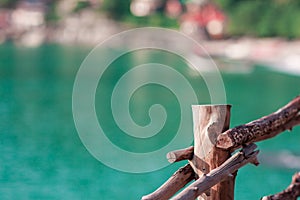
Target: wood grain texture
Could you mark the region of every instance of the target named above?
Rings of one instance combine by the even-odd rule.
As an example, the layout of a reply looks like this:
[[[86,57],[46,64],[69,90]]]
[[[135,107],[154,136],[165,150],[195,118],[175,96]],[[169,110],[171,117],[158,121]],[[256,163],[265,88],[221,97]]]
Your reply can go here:
[[[230,118],[230,105],[197,105],[192,107],[193,113],[194,135],[194,155],[192,160],[189,160],[189,162],[193,168],[198,177],[202,177],[203,175],[208,174],[211,170],[216,168],[226,161],[230,156],[230,152],[219,149],[215,147],[217,141],[217,137],[223,132],[229,128]],[[217,184],[199,197],[199,199],[212,200],[232,200],[234,193],[234,185],[235,175],[234,175],[221,182]]]

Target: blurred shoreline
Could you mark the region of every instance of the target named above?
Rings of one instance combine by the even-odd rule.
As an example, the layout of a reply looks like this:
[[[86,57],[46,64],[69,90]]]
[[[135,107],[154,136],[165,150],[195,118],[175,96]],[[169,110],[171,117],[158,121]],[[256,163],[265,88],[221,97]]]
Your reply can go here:
[[[89,9],[66,16],[56,23],[50,24],[44,21],[44,12],[43,7],[31,7],[27,8],[25,4],[14,10],[1,12],[0,21],[0,44],[6,41],[12,41],[17,45],[29,47],[36,47],[46,43],[55,43],[63,45],[76,45],[95,46],[113,35],[132,28],[135,28],[108,18],[103,14],[95,12]],[[212,57],[217,58],[221,66],[226,66],[234,72],[240,70],[240,65],[246,66],[261,65],[269,67],[275,70],[295,75],[300,75],[300,40],[289,40],[282,38],[254,38],[246,36],[238,38],[221,39],[215,40],[202,40],[196,39]],[[8,20],[8,16],[10,20],[9,25],[4,22]],[[195,55],[195,52],[190,53]]]
[[[0,10],[0,44],[6,41],[12,41],[17,45],[28,47],[37,47],[45,43],[71,44],[72,45],[76,44],[93,46],[112,35],[127,29],[124,25],[91,10],[87,10],[67,16],[55,23],[46,23],[44,17],[44,13],[43,9],[30,7],[30,9],[26,9],[22,8],[13,10]]]
[[[236,39],[221,40],[215,41],[203,41],[202,43],[204,47],[208,52],[211,56],[215,57],[220,58],[226,61],[238,64],[241,62],[247,63],[251,65],[260,65],[272,68],[274,70],[294,75],[300,75],[300,40],[289,41],[282,38],[257,38],[244,37]]]

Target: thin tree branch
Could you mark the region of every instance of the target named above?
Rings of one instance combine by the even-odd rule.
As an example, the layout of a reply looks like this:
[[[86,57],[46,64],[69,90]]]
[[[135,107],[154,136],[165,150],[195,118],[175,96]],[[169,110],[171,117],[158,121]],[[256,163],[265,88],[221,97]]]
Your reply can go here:
[[[258,164],[257,157],[256,157],[259,152],[260,151],[255,151],[256,147],[258,147],[254,144],[250,144],[250,145],[244,148],[239,152],[234,155],[226,161],[220,166],[210,171],[208,174],[201,177],[196,181],[192,184],[186,188],[176,196],[172,199],[177,200],[190,200],[195,199],[200,195],[216,184],[224,180],[230,176],[240,168],[248,163],[252,163],[256,165]]]
[[[264,117],[246,124],[238,126],[234,128],[228,130],[221,134],[217,139],[217,147],[223,149],[227,149],[233,150],[238,148],[242,145],[247,143],[251,143],[271,138],[282,132],[286,130],[291,130],[295,126],[300,124],[300,96],[298,96],[285,106],[276,112]]]
[[[171,197],[188,183],[195,178],[195,174],[192,168],[189,164],[188,164],[176,171],[165,183],[155,191],[152,193],[142,197],[142,200],[167,200]]]
[[[299,172],[295,174],[294,173],[291,184],[283,191],[277,194],[263,197],[262,200],[297,200],[297,197],[300,197],[300,172]]]
[[[169,162],[172,163],[184,160],[191,160],[193,156],[194,152],[194,147],[193,146],[183,149],[173,151],[169,152],[166,156]]]

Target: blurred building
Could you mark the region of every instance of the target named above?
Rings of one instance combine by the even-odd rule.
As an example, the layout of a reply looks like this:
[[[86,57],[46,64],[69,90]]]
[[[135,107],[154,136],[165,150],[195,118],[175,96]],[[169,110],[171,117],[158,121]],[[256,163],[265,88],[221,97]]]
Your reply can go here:
[[[180,30],[187,34],[192,36],[198,39],[204,39],[208,38],[213,39],[219,39],[224,37],[226,21],[226,17],[224,13],[217,6],[211,2],[206,0],[191,0],[186,2],[186,12],[181,16],[180,21]]]
[[[44,4],[39,2],[23,1],[21,1],[17,6],[15,10],[13,10],[11,17],[11,25],[16,29],[20,31],[26,31],[37,27],[45,24],[45,10],[46,8]]]
[[[1,9],[0,12],[0,44],[6,40],[7,36],[6,36],[8,31],[7,31],[10,25],[10,17],[11,13],[10,10],[6,9]]]
[[[146,16],[153,14],[156,10],[162,7],[163,7],[163,5],[164,1],[160,0],[132,0],[130,6],[130,10],[132,14],[139,17]]]
[[[167,0],[166,3],[165,9],[166,13],[166,15],[172,18],[176,18],[176,17],[180,16],[180,15],[183,11],[183,7],[182,3],[178,0]]]
[[[159,12],[163,12],[166,16],[178,19],[180,26],[180,30],[185,33],[197,39],[219,39],[224,37],[226,21],[226,17],[224,12],[219,8],[212,1],[204,0],[189,0],[185,1],[175,0],[132,0],[130,6],[130,10],[133,15],[139,17],[143,17],[152,15]]]
[[[57,9],[59,13],[61,19],[57,22],[53,28],[53,32],[49,36],[50,41],[52,41],[64,44],[75,44],[73,43],[83,44],[94,45],[102,41],[108,37],[120,31],[119,24],[113,20],[108,18],[102,13],[98,12],[101,5],[102,5],[103,1],[95,0],[62,0],[57,4]]]
[[[35,46],[39,45],[44,42],[45,38],[45,20],[46,4],[42,1],[30,1],[22,0],[17,3],[15,9],[8,9],[0,11],[0,38],[5,39],[12,39],[18,43],[28,46]]]

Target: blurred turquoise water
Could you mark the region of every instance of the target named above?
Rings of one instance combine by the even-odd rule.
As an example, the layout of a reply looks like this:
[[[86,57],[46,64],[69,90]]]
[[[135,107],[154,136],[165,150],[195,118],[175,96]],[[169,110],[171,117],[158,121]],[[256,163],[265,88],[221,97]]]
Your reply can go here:
[[[155,172],[143,174],[131,174],[117,171],[107,167],[92,157],[82,144],[77,134],[72,117],[72,89],[77,70],[90,49],[86,48],[64,47],[53,45],[47,45],[34,49],[16,47],[10,44],[0,45],[0,186],[0,199],[139,199],[143,195],[149,193],[159,186],[177,169],[186,163],[177,163]],[[223,73],[223,77],[227,96],[227,102],[232,105],[231,126],[239,125],[275,111],[300,93],[300,77],[272,72],[262,67],[256,67],[253,72],[245,74],[237,74]],[[166,106],[166,110],[172,118],[167,120],[165,128],[159,136],[148,144],[140,140],[133,141],[129,138],[116,134],[120,132],[114,124],[109,112],[109,106],[104,105],[109,100],[104,98],[105,94],[110,93],[116,81],[128,67],[140,63],[129,55],[129,59],[125,57],[112,64],[119,67],[107,72],[107,76],[99,86],[96,96],[96,107],[98,114],[108,114],[104,124],[109,133],[108,137],[116,144],[127,150],[139,152],[154,150],[166,144],[172,137],[176,129],[179,118],[178,109],[179,104],[171,93],[164,88],[157,86],[148,86],[142,90],[135,93],[130,106],[134,120],[141,124],[147,124],[149,120],[146,114],[150,105],[154,103],[153,96],[158,97],[161,104]],[[236,183],[236,199],[258,199],[264,195],[280,191],[288,185],[293,174],[298,169],[291,169],[264,164],[262,159],[260,167],[246,166],[239,171]],[[259,143],[260,153],[275,154],[283,150],[287,150],[296,155],[300,155],[299,143],[300,139],[300,130],[298,126],[290,133],[284,133],[273,139]],[[189,76],[190,72],[180,60],[172,59],[171,55],[157,55],[153,58],[179,69],[184,75]],[[195,89],[199,95],[200,103],[209,103],[208,91],[200,77],[190,77],[191,81],[199,86]]]

